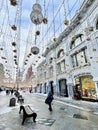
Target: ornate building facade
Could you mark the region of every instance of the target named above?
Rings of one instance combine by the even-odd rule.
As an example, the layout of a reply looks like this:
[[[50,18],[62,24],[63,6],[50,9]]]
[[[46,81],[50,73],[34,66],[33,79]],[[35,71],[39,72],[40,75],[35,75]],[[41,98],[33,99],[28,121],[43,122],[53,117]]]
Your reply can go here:
[[[82,98],[85,99],[98,99],[98,1],[96,0],[85,0],[79,9],[76,14],[72,19],[69,26],[62,32],[62,33],[59,37],[57,41],[58,42],[53,42],[48,46],[43,54],[44,55],[45,59],[37,68],[37,92],[43,93],[47,93],[50,89],[54,95],[55,94],[67,97],[74,97],[74,86],[77,85],[77,88],[80,93]]]

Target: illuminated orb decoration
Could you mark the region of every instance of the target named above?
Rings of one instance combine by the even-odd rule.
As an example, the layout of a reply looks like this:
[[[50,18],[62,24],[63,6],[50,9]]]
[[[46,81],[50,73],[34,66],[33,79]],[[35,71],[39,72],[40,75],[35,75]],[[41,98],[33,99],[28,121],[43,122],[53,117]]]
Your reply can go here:
[[[47,18],[43,18],[43,23],[45,24],[49,23],[48,22]]]
[[[31,20],[34,24],[38,25],[42,23],[43,19],[43,16],[41,11],[42,11],[40,4],[36,4],[38,3],[34,4],[32,9],[33,9],[30,15]]]
[[[40,31],[36,31],[36,35],[40,35]]]
[[[37,46],[33,46],[31,49],[31,52],[35,55],[37,55],[39,52],[39,48]]]

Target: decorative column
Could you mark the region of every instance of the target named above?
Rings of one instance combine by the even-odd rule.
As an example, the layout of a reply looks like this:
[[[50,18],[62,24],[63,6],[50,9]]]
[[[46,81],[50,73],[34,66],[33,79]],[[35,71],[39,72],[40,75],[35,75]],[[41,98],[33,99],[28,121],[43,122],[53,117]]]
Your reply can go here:
[[[93,80],[95,84],[96,93],[96,97],[98,100],[98,77],[94,78],[93,79]]]

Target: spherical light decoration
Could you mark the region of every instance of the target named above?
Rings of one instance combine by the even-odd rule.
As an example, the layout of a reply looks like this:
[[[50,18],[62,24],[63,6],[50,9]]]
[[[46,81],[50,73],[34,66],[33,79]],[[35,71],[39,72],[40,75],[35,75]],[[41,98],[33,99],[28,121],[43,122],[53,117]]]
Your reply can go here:
[[[47,18],[43,18],[43,23],[45,24],[49,23],[48,22]]]
[[[36,31],[36,35],[40,35],[40,31]]]
[[[31,20],[34,24],[38,25],[41,24],[43,19],[43,15],[38,11],[32,11],[30,15]]]
[[[43,19],[42,10],[40,4],[36,3],[33,5],[32,11],[30,15],[31,20],[34,24],[38,25],[42,23]]]
[[[10,4],[13,6],[16,6],[17,5],[17,1],[15,0],[10,0]]]
[[[15,31],[16,29],[17,31],[17,28],[14,24],[11,28]]]
[[[65,19],[64,22],[65,25],[69,25],[69,20]]]
[[[35,55],[37,55],[39,52],[39,48],[37,46],[33,46],[31,49],[31,52]]]
[[[12,42],[12,46],[16,46],[16,43],[14,42]]]

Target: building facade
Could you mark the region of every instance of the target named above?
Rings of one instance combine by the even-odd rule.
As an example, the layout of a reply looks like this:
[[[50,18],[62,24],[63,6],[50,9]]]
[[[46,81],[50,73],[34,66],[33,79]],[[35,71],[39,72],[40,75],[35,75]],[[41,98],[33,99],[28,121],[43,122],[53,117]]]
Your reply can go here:
[[[77,86],[78,91],[83,99],[98,99],[98,1],[96,0],[87,0],[85,1],[84,1],[74,17],[72,19],[67,27],[58,38],[57,42],[53,42],[48,46],[43,54],[43,55],[46,59],[38,66],[37,71],[37,79],[38,83],[37,84],[37,88],[38,92],[45,93],[47,93],[50,89],[54,95],[55,94],[67,97],[74,97],[74,86]]]

